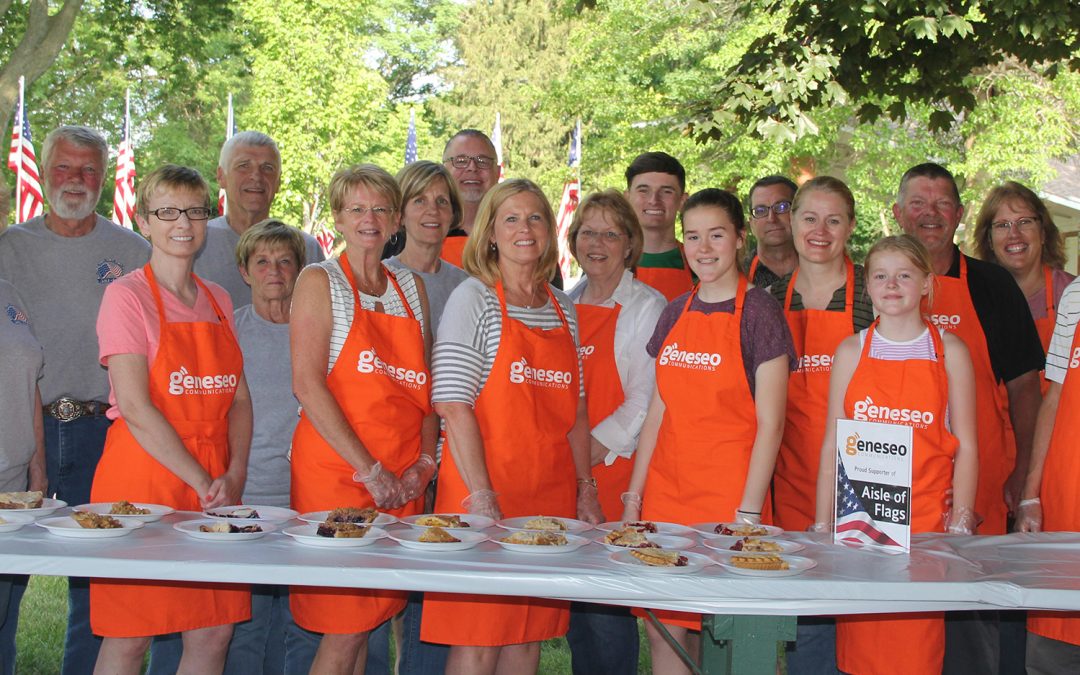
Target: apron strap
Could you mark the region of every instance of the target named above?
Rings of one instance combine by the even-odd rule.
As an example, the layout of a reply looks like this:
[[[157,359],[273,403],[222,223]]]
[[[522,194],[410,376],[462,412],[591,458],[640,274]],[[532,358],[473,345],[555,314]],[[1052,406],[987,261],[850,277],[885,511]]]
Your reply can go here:
[[[346,251],[343,251],[339,257],[339,265],[340,265],[353,293],[354,305],[354,315],[363,310],[360,299],[360,294]],[[384,265],[380,264],[381,270],[386,277],[393,286],[398,294],[409,318],[415,320],[415,315],[399,283],[395,274]]]
[[[750,264],[748,274],[749,279],[753,279],[756,273],[757,268],[759,264],[759,255],[755,254]]]
[[[569,323],[560,304],[552,292],[550,285],[545,284],[545,290],[563,326],[569,331]],[[496,283],[495,289],[500,305],[501,315],[504,322],[509,318],[505,296],[504,286],[501,279]]]
[[[159,317],[159,335],[164,335],[167,323],[164,306],[159,286],[150,264],[148,263],[143,267]],[[229,336],[233,337],[229,324],[218,302],[205,284],[198,276],[191,274],[198,288],[206,295],[219,322]]]
[[[1044,265],[1045,302],[1046,312],[1048,317],[1052,317],[1056,309],[1054,301],[1053,284],[1053,277],[1052,270],[1049,266]]]

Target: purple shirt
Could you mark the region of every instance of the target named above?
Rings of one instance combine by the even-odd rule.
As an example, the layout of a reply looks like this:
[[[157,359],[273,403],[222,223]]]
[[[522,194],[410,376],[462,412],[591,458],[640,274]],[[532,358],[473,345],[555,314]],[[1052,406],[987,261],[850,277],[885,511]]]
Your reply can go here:
[[[1065,288],[1075,277],[1066,271],[1059,269],[1052,269],[1053,301],[1053,307],[1058,307],[1061,296]],[[1026,298],[1032,315],[1034,319],[1041,319],[1047,317],[1046,306],[1046,286]]]
[[[756,370],[760,364],[786,354],[789,360],[789,370],[794,371],[797,363],[791,333],[780,305],[766,289],[756,287],[747,290],[740,328],[741,349],[744,367],[750,391],[753,396],[756,389]],[[653,334],[646,347],[651,357],[657,357],[669,333],[683,312],[689,292],[674,299],[662,312]],[[706,303],[695,296],[688,309],[708,315],[717,312],[734,313],[734,298],[717,303]]]

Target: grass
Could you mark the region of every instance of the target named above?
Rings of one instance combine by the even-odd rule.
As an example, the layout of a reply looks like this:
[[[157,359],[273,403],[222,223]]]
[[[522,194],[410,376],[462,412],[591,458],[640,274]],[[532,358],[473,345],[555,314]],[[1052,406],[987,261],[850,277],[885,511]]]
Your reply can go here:
[[[17,653],[16,672],[20,675],[53,675],[60,672],[67,612],[66,579],[62,577],[33,576],[23,599],[17,636]],[[565,639],[553,639],[545,642],[542,646],[539,672],[544,675],[571,675],[570,652]],[[647,674],[651,672],[648,641],[639,623],[641,649],[639,655],[638,674]]]

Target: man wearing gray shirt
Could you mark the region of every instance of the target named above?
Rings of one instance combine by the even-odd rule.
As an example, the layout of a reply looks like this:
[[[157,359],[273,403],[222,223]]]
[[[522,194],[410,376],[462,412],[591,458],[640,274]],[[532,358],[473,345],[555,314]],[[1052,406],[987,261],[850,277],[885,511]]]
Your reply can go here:
[[[218,183],[226,190],[227,202],[226,214],[208,221],[206,241],[195,262],[194,271],[197,276],[217,283],[228,291],[236,308],[251,304],[251,289],[242,279],[236,263],[236,247],[241,234],[255,224],[268,218],[272,204],[281,181],[281,157],[275,141],[266,134],[255,131],[243,131],[232,136],[221,148],[217,173]],[[306,250],[305,265],[324,260],[325,256],[317,240],[309,234],[303,233]]]
[[[46,461],[49,492],[74,506],[88,502],[96,465],[101,456],[110,422],[105,416],[109,394],[108,372],[99,364],[96,323],[99,306],[106,287],[117,278],[146,264],[151,248],[142,236],[116,225],[95,213],[108,157],[108,146],[98,132],[82,126],[61,126],[49,134],[43,144],[42,161],[47,214],[10,228],[0,236],[0,276],[16,286],[44,351],[44,374],[40,384],[44,413]],[[86,579],[69,579],[69,614],[62,673],[92,673],[100,640],[92,635],[89,623],[89,591]]]

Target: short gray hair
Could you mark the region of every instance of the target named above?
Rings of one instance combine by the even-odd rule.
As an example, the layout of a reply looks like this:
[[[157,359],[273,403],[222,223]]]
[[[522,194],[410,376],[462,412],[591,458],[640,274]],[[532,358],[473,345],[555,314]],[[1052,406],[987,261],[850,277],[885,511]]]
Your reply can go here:
[[[61,140],[80,147],[97,149],[100,155],[102,173],[108,167],[109,147],[103,136],[95,130],[85,126],[75,125],[65,125],[52,130],[47,136],[42,147],[41,155],[43,171],[48,171],[50,156],[57,141]]]
[[[279,149],[273,138],[262,132],[250,130],[236,133],[223,144],[220,151],[218,167],[223,170],[227,170],[229,162],[234,151],[237,146],[251,146],[272,148],[276,157],[279,169],[281,165],[281,157]]]

